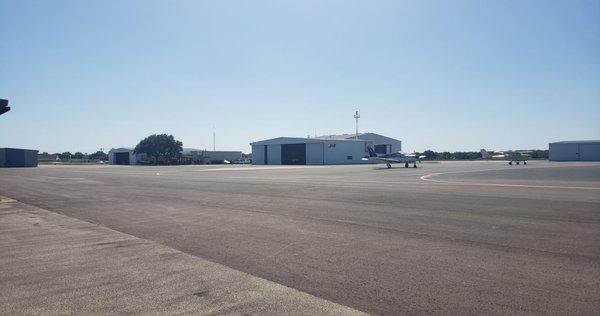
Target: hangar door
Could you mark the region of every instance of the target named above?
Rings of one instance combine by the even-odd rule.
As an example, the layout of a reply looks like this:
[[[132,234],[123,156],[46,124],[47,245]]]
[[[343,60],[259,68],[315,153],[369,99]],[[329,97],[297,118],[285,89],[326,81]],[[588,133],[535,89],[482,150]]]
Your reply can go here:
[[[375,145],[374,147],[374,151],[378,154],[384,154],[391,153],[391,145],[387,144],[381,144],[379,145]],[[389,146],[390,150],[388,152],[388,148]]]
[[[307,143],[306,146],[306,164],[309,165],[313,165],[317,164],[320,165],[324,164],[324,143]]]
[[[115,162],[116,165],[128,165],[130,164],[129,153],[127,152],[119,152],[114,154]]]
[[[600,161],[600,144],[580,144],[579,147],[579,154],[580,160],[585,161]]]
[[[24,152],[23,150],[7,148],[5,150],[5,161],[6,167],[24,167]]]
[[[281,144],[281,164],[290,165],[306,165],[306,146],[305,142],[300,144]]]

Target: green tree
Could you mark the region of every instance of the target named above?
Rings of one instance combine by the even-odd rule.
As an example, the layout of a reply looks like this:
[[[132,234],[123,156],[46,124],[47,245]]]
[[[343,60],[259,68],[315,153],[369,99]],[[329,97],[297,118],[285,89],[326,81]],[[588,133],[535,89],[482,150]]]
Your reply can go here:
[[[62,159],[70,159],[72,155],[70,152],[64,152],[60,154],[59,153],[59,158]]]
[[[548,150],[532,150],[530,154],[532,159],[548,159]]]
[[[423,154],[426,158],[426,159],[431,160],[437,159],[436,158],[436,153],[434,151],[430,150],[425,150]]]
[[[453,157],[451,153],[449,152],[442,152],[441,154],[440,152],[441,159],[446,160],[452,159]]]
[[[77,152],[72,155],[72,158],[77,159],[83,159],[87,156],[83,153],[81,152]]]
[[[97,151],[97,152],[90,154],[89,157],[91,160],[95,160],[99,161],[100,160],[104,160],[104,161],[108,160],[108,155],[102,151]]]
[[[180,158],[182,149],[182,142],[175,140],[172,135],[162,134],[157,135],[155,134],[147,137],[140,141],[134,150],[134,153],[139,154],[145,154],[150,157],[154,157],[154,163],[158,163],[162,160],[166,163],[172,163],[176,159]]]

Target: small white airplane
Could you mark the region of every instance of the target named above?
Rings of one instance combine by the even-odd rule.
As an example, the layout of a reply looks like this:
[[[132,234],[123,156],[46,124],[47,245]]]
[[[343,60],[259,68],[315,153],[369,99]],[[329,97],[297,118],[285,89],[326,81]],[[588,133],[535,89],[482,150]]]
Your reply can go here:
[[[387,154],[377,154],[372,148],[368,147],[369,156],[363,158],[363,160],[367,160],[374,161],[378,163],[386,163],[387,168],[391,168],[393,163],[404,163],[406,169],[409,167],[409,164],[413,164],[413,168],[417,168],[417,160],[419,163],[421,159],[426,157],[424,156],[418,156],[413,154],[411,155],[407,155],[399,152]]]
[[[527,160],[531,159],[531,155],[526,151],[517,151],[495,152],[488,152],[484,149],[481,149],[482,159],[499,160],[504,160],[508,161],[508,164],[511,165],[515,162],[518,166],[522,161],[524,165],[527,165]]]

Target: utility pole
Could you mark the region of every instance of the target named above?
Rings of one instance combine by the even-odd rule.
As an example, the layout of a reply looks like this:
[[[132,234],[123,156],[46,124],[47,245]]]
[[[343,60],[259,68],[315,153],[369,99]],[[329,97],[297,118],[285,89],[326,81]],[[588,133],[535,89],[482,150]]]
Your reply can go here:
[[[358,139],[359,135],[358,134],[358,120],[360,117],[359,111],[357,111],[359,110],[355,111],[354,117],[356,121],[356,132],[355,139]]]

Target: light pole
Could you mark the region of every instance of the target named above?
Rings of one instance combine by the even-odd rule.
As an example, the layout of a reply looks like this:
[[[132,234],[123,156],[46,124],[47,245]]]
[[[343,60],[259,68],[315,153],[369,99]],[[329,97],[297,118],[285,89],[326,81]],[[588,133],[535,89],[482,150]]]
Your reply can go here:
[[[356,121],[356,132],[355,139],[358,139],[358,120],[360,117],[359,111],[357,111],[359,110],[355,111],[354,117]]]

